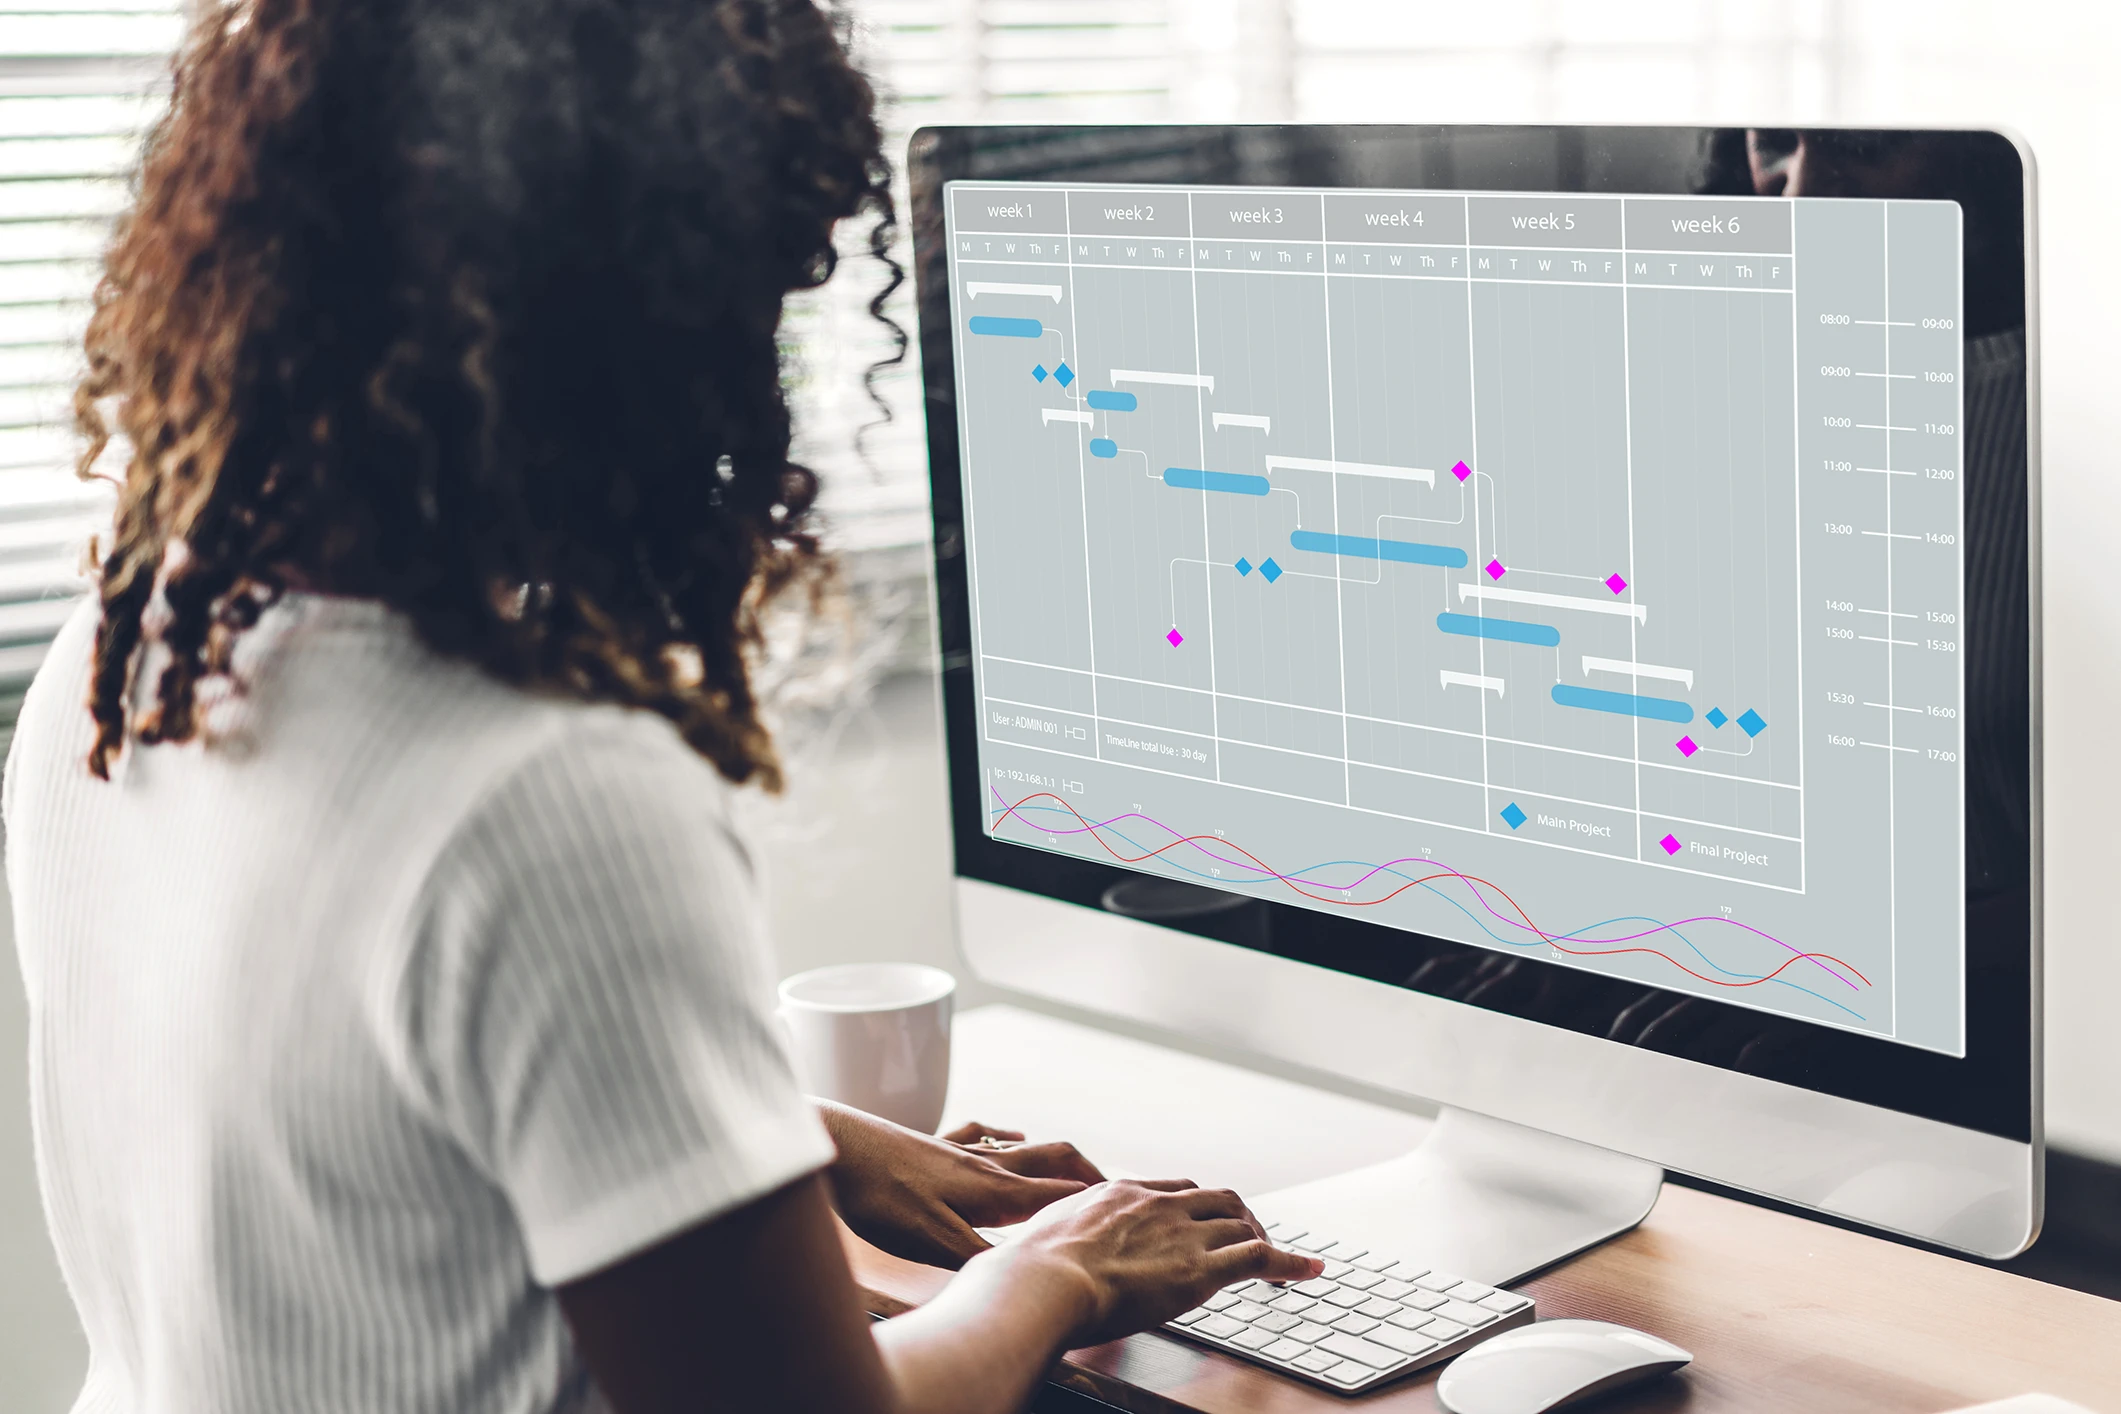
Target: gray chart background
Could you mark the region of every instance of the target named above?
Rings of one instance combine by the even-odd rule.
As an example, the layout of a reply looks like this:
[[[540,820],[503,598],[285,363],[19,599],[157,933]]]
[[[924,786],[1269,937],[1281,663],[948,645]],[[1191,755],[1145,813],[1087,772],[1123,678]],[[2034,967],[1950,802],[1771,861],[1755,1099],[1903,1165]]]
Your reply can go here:
[[[1171,849],[1141,867],[1493,947],[1957,1053],[1963,1049],[1959,786],[1958,211],[1951,204],[955,185],[948,191],[959,399],[990,807],[1049,790],[1094,822],[1138,810],[1180,834],[1217,834],[1323,897],[1305,900],[1225,847]],[[1051,799],[995,824],[998,837],[1100,859],[1166,846],[1173,836],[1138,819],[1089,835]],[[1409,543],[1464,554],[1463,568],[1296,548],[1297,531]],[[1556,702],[1556,687],[1655,696],[1688,720],[1616,714]],[[1442,613],[1553,629],[1559,646],[1445,633]],[[1363,866],[1427,857],[1494,887],[1444,879],[1371,903],[1428,867],[1366,877]],[[1702,977],[1652,955],[1564,956],[1563,948],[1657,947]],[[1214,490],[1168,484],[1171,467],[1235,477]],[[986,317],[1038,323],[1037,338],[974,331]],[[1133,394],[1131,411],[1092,409],[1091,392]]]

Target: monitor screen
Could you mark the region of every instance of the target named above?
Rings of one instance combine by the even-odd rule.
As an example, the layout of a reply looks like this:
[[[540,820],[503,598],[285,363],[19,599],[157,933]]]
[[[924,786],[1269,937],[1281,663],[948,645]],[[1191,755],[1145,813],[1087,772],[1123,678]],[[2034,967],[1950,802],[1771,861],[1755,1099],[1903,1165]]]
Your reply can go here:
[[[1962,207],[1955,201],[957,180],[942,202],[982,827],[993,841],[1336,916],[1956,1057],[1966,1053]]]

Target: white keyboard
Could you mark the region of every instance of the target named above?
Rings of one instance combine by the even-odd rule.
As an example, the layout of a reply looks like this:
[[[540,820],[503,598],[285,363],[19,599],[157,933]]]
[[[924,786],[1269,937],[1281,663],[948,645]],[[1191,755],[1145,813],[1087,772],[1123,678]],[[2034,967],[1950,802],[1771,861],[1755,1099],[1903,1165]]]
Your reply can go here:
[[[1253,1280],[1226,1289],[1167,1325],[1168,1330],[1338,1393],[1359,1393],[1457,1355],[1495,1333],[1532,1322],[1536,1307],[1527,1297],[1432,1270],[1422,1264],[1273,1223],[1267,1231],[1277,1244],[1325,1260],[1322,1276],[1284,1287]]]

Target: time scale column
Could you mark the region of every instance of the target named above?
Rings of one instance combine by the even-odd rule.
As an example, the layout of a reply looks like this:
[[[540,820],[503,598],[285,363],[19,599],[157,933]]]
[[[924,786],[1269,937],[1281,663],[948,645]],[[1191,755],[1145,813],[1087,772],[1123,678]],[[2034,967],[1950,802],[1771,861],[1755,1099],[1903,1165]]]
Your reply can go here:
[[[1836,858],[1849,875],[1834,892],[1883,898],[1882,916],[1866,919],[1849,910],[1849,924],[1890,935],[1894,1035],[1921,1044],[1956,1047],[1963,1002],[1963,800],[1961,378],[1959,210],[1952,202],[1797,202],[1800,461],[1804,512],[1806,680],[1812,699],[1812,824],[1844,835]]]

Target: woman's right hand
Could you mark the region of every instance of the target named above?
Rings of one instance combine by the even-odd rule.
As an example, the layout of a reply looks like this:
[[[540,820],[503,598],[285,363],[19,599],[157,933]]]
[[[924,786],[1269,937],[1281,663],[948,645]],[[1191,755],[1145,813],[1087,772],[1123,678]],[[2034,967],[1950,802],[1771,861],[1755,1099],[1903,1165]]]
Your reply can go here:
[[[981,1257],[1057,1264],[1080,1275],[1086,1313],[1068,1339],[1070,1348],[1101,1342],[1158,1325],[1201,1303],[1219,1289],[1249,1278],[1291,1283],[1320,1275],[1320,1260],[1274,1247],[1238,1195],[1226,1189],[1203,1189],[1186,1180],[1104,1182],[1051,1205],[1028,1223],[1007,1250]]]

